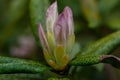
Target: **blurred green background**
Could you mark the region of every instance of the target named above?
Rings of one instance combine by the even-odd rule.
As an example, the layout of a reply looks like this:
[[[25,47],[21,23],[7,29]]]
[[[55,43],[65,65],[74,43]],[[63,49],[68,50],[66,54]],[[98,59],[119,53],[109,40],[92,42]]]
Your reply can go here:
[[[33,35],[31,28],[31,24],[29,7],[30,0],[0,0],[0,55],[5,56],[16,57],[29,59],[38,60],[45,64],[46,64],[43,57],[42,52],[42,48],[38,46]],[[81,50],[83,48],[87,45],[107,35],[120,29],[120,0],[58,0],[58,9],[60,14],[62,10],[63,10],[65,6],[69,6],[72,10],[73,12],[75,29],[76,41],[76,50],[73,51],[76,51]],[[74,70],[74,74],[71,74],[74,79],[79,80],[120,80],[120,71],[114,68],[109,65],[98,64],[98,65],[91,66],[85,67],[78,67]],[[114,55],[120,56],[120,47],[113,52]],[[50,2],[51,3],[55,1],[56,0],[49,0]],[[74,65],[73,68],[74,69]]]

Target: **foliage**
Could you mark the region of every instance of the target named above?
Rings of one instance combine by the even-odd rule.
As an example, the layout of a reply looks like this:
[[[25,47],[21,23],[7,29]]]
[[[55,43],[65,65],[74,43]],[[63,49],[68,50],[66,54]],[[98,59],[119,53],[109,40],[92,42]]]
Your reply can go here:
[[[109,75],[118,74],[114,76],[120,75],[118,68],[119,69],[120,69],[120,60],[119,56],[120,50],[119,52],[120,40],[120,15],[119,17],[120,11],[120,6],[119,4],[120,0],[57,0],[59,10],[61,14],[61,12],[65,6],[69,6],[72,9],[74,18],[75,30],[76,41],[76,45],[73,49],[71,61],[70,61],[65,70],[61,71],[57,71],[52,68],[53,67],[48,66],[44,60],[41,49],[41,45],[38,34],[38,25],[41,21],[45,31],[45,17],[46,11],[50,4],[54,2],[56,0],[0,0],[0,18],[1,16],[0,23],[0,57],[0,79],[5,80],[10,80],[8,79],[17,80],[34,80],[32,79],[38,80],[42,79],[55,80],[67,80],[71,79],[76,80],[82,79],[89,80],[99,80],[106,79],[110,80],[111,76],[107,76],[106,72]],[[27,36],[32,35],[32,31],[33,33],[32,39],[34,36],[37,43],[37,44],[34,43],[29,45],[25,43],[30,39],[26,41],[22,39],[20,43],[20,37],[23,36]],[[22,57],[16,58],[11,58],[11,56],[16,56],[15,51],[20,53],[23,57],[21,58],[27,58],[32,60],[22,59],[18,59]],[[109,67],[105,65],[106,66],[100,66],[99,62],[100,63],[110,64],[113,66],[112,68]],[[22,43],[21,42],[24,44],[28,45],[28,47],[25,46],[21,47]],[[34,44],[40,46],[36,46],[32,45]],[[1,57],[3,56],[10,56],[8,57]],[[117,68],[115,71],[113,67]],[[108,70],[113,70],[114,71],[108,72],[110,71]],[[99,71],[99,68],[101,68],[101,71]],[[114,77],[111,78],[114,80]],[[30,43],[34,42],[30,41]],[[110,69],[107,70],[106,68]],[[15,47],[17,46],[18,48]],[[18,57],[19,53],[17,56]],[[118,80],[120,79],[119,77]]]

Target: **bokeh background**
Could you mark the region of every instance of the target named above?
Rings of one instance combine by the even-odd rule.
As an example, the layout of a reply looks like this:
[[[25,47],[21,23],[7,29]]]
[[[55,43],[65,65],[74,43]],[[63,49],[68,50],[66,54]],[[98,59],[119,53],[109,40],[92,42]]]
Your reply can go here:
[[[6,56],[22,58],[28,59],[37,60],[41,61],[44,64],[46,64],[42,54],[42,49],[36,42],[33,34],[31,28],[29,5],[30,0],[0,0],[0,55],[2,56]],[[72,10],[73,12],[75,29],[76,41],[75,45],[76,49],[75,52],[82,49],[83,48],[87,45],[93,42],[118,30],[120,30],[120,0],[58,0],[58,7],[59,13],[63,10],[65,6],[69,6]],[[96,64],[98,65],[83,67],[76,67],[73,73],[75,73],[71,76],[76,80],[120,80],[120,70],[116,69],[111,66],[107,64]],[[114,55],[119,56],[120,56],[120,47],[113,52]],[[49,0],[51,4],[52,3],[56,0]],[[74,65],[73,68],[74,70]]]

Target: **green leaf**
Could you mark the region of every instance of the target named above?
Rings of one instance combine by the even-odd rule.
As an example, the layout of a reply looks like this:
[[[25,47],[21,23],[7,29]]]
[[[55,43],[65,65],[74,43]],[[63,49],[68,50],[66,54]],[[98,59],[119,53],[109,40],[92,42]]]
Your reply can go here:
[[[103,38],[93,43],[92,43],[84,48],[83,50],[78,53],[78,56],[85,55],[96,55],[109,54],[110,53],[116,48],[120,45],[120,31],[117,31],[117,32],[110,34],[110,35]]]
[[[2,73],[6,74],[4,73],[31,73],[29,74],[33,73],[37,74],[36,73],[40,75],[44,75],[45,79],[47,77],[61,77],[61,76],[55,73],[50,71],[52,69],[44,65],[39,62],[36,62],[31,60],[21,59],[17,58],[5,57],[0,56],[0,73],[4,74]]]
[[[80,56],[72,60],[72,62],[70,62],[71,65],[82,66],[90,65],[99,63],[100,61],[100,56],[92,55],[83,55],[85,56]]]
[[[46,66],[41,64],[38,62],[33,61],[29,60],[20,59],[16,58],[4,57],[0,57],[0,73],[41,73],[45,71],[50,70],[50,68]]]
[[[112,55],[85,55],[83,56],[77,57],[77,58],[73,60],[70,64],[72,65],[79,66],[86,66],[100,63],[108,63],[117,68],[120,68],[120,58],[117,57]]]
[[[111,53],[114,49],[120,45],[120,31],[118,31],[110,35],[95,42],[90,45],[89,45],[86,47],[80,52],[79,53],[76,58],[74,58],[70,64],[75,65],[82,65],[80,66],[89,65],[96,64],[101,62],[108,63],[112,64],[114,67],[120,68],[120,58],[114,57],[116,56],[106,55],[107,54]]]
[[[46,80],[51,77],[55,77],[59,78],[62,77],[52,72],[48,71],[44,71],[44,73],[16,73],[12,74],[14,73],[10,74],[0,74],[0,80]]]
[[[0,64],[3,63],[34,63],[39,64],[39,63],[31,60],[21,59],[17,58],[7,57],[0,56]]]
[[[50,78],[47,80],[71,80],[68,78]]]
[[[46,11],[49,5],[49,0],[30,0],[30,14],[32,26],[31,25],[33,33],[39,45],[40,43],[38,35],[38,27],[40,23],[41,23],[44,29],[45,29],[45,21],[46,15]]]
[[[0,80],[45,80],[46,79],[45,76],[38,74],[28,74],[19,73],[15,74],[0,74]]]
[[[39,65],[30,63],[3,63],[1,64],[0,65],[0,73],[41,73],[45,71],[45,70],[49,70],[49,68],[47,68],[47,67],[40,64]]]

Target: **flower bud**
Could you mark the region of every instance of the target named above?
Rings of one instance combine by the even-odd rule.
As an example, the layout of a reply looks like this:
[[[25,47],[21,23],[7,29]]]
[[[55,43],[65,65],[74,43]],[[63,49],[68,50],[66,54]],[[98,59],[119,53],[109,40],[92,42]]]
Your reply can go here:
[[[72,12],[70,8],[68,7],[65,8],[63,12],[59,15],[58,16],[57,7],[57,2],[54,2],[48,9],[46,13],[46,22],[47,32],[46,36],[43,30],[41,24],[39,27],[39,34],[43,49],[43,52],[46,60],[50,66],[57,70],[61,70],[65,69],[65,68],[67,65],[69,61],[69,57],[72,51],[72,48],[74,44],[74,38],[75,40],[74,31],[74,25],[73,21]]]

